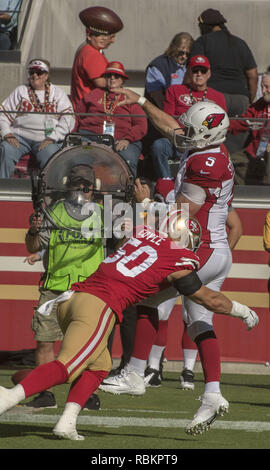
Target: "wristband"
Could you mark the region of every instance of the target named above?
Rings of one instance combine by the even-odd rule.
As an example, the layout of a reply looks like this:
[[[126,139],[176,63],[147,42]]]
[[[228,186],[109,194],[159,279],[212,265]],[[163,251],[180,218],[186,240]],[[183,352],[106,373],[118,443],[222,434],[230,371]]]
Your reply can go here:
[[[250,313],[250,309],[247,306],[237,302],[238,301],[232,301],[232,309],[230,313],[230,315],[234,316],[235,317],[242,318],[244,319],[248,317]]]
[[[137,103],[141,106],[143,106],[146,101],[146,98],[142,96],[140,96]]]

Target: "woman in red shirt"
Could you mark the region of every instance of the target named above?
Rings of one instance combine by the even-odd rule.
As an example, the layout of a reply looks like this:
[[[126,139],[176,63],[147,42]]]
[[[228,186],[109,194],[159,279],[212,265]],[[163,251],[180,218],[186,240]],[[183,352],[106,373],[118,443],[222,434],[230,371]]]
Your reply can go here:
[[[77,107],[77,113],[91,113],[94,115],[88,116],[77,116],[76,130],[83,135],[87,134],[91,141],[91,135],[100,134],[109,134],[113,136],[115,145],[114,149],[126,160],[135,177],[136,176],[138,162],[142,147],[141,139],[147,134],[147,120],[143,111],[138,104],[118,106],[118,102],[122,100],[124,96],[115,94],[114,89],[121,87],[128,77],[125,72],[123,65],[119,62],[114,61],[109,63],[103,75],[106,79],[106,89],[97,88],[84,95]],[[118,118],[117,114],[124,115]]]

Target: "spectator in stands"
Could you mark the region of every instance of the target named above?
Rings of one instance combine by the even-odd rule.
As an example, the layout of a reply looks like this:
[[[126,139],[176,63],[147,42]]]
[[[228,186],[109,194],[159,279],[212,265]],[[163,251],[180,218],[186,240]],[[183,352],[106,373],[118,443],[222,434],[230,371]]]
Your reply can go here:
[[[115,140],[115,150],[126,160],[135,176],[136,176],[139,157],[141,153],[142,147],[141,139],[146,135],[147,129],[147,119],[143,117],[144,113],[138,104],[118,107],[118,103],[122,98],[114,93],[114,89],[122,87],[124,82],[128,79],[123,66],[120,62],[114,61],[108,64],[103,76],[106,82],[106,89],[96,88],[90,93],[84,95],[83,99],[77,104],[77,112],[82,113],[94,113],[103,114],[100,116],[79,116],[77,119],[76,129],[83,135],[88,134],[92,134],[92,139],[95,140],[94,134],[109,134],[113,136]],[[114,116],[114,114],[126,115],[122,117]],[[134,118],[132,115],[138,115]]]
[[[0,145],[0,178],[6,178],[10,177],[14,170],[15,164],[19,161],[21,157],[31,152],[35,157],[41,169],[43,168],[51,156],[60,149],[64,140],[65,136],[73,130],[76,121],[72,115],[65,115],[65,113],[72,113],[73,111],[71,103],[64,91],[50,82],[50,65],[48,61],[41,59],[32,59],[28,66],[28,84],[18,86],[3,102],[0,108],[1,111],[0,116],[0,134],[3,140]],[[50,112],[55,113],[59,111],[60,115],[53,114],[49,114]],[[22,114],[10,113],[15,110]]]
[[[244,150],[241,150],[232,154],[231,159],[234,165],[236,174],[235,179],[236,184],[255,184],[259,185],[263,184],[270,185],[270,125],[269,121],[270,117],[270,73],[269,71],[262,75],[261,85],[262,91],[262,98],[253,103],[242,116],[246,120],[231,120],[229,130],[233,134],[249,131],[248,138],[246,142]],[[265,121],[259,122],[249,120],[256,118],[265,119]]]
[[[169,86],[176,84],[182,84],[186,71],[186,66],[191,50],[193,42],[192,36],[188,33],[184,32],[180,32],[174,36],[165,52],[152,60],[148,65],[146,69],[145,90],[144,96],[154,104],[161,109],[163,109],[165,94]],[[143,148],[145,153],[151,153],[151,146],[155,140],[163,137],[149,121],[147,134],[143,141]]]
[[[186,71],[186,64],[189,57],[194,38],[188,33],[182,32],[174,36],[165,52],[151,61],[148,65],[146,70],[145,91],[145,97],[162,110],[165,97],[165,93],[169,86],[177,84],[182,84]]]
[[[87,237],[80,232],[82,225],[86,223],[90,230],[95,227],[102,228],[102,221],[97,212],[83,217],[81,211],[83,204],[89,203],[92,199],[95,182],[95,175],[91,167],[87,165],[75,165],[70,170],[67,181],[67,193],[66,198],[56,202],[50,212],[51,217],[56,224],[72,227],[73,231],[53,228],[50,222],[36,214],[32,214],[30,218],[30,227],[26,235],[26,246],[31,255],[26,259],[30,265],[43,257],[45,270],[44,282],[40,288],[40,298],[33,317],[32,326],[37,344],[35,356],[37,366],[54,360],[54,345],[56,341],[62,340],[63,336],[57,320],[56,309],[52,309],[50,315],[46,316],[38,314],[38,308],[46,302],[55,298],[70,287],[72,283],[86,278],[96,270],[104,257],[102,238],[94,237]],[[37,409],[56,407],[56,401],[52,389],[42,392],[24,406]],[[99,409],[99,398],[95,395],[90,398],[85,407],[89,409]],[[101,214],[104,209],[100,208]]]
[[[198,19],[201,36],[194,41],[191,53],[192,56],[202,54],[208,57],[211,65],[211,77],[209,80],[209,86],[223,93],[225,97],[227,105],[227,109],[229,117],[237,116],[245,112],[248,107],[254,100],[256,96],[258,77],[257,66],[253,55],[249,47],[243,39],[231,34],[225,24],[227,21],[219,11],[210,8],[202,12]],[[226,146],[231,153],[242,147],[247,136],[240,137],[241,139],[229,136],[226,141]]]
[[[17,38],[17,33],[18,15],[21,5],[22,0],[0,0],[0,50],[7,50],[12,49]]]
[[[190,60],[187,73],[187,77],[189,84],[175,85],[171,85],[166,92],[163,110],[172,116],[180,116],[189,109],[192,105],[198,101],[212,101],[219,105],[226,111],[226,102],[223,94],[217,91],[212,88],[208,87],[208,82],[211,76],[210,64],[208,58],[204,56],[199,55],[194,57]],[[151,148],[151,157],[158,177],[170,177],[171,175],[168,159],[181,158],[180,152],[176,150],[171,141],[166,138],[162,137],[154,142]]]
[[[72,69],[71,86],[71,100],[75,111],[77,112],[77,105],[86,93],[87,94],[96,87],[104,88],[106,85],[106,81],[103,75],[105,71],[108,61],[104,55],[103,50],[108,48],[115,40],[115,33],[109,28],[99,33],[90,22],[86,30],[86,43],[83,43],[76,52]]]

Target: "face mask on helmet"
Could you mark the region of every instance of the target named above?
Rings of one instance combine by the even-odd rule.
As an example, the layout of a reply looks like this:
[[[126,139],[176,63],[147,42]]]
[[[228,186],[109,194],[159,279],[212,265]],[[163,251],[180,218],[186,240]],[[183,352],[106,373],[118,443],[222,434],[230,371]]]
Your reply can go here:
[[[198,102],[189,108],[187,112],[182,115],[179,120],[182,126],[182,134],[180,134],[180,129],[174,129],[174,145],[182,151],[199,148],[203,148],[214,145],[219,145],[225,140],[229,124],[229,120],[226,112],[219,106],[213,103],[207,102]]]
[[[182,210],[177,210],[168,213],[165,219],[160,224],[159,230],[162,234],[166,234],[172,241],[176,243],[182,248],[187,248],[195,252],[196,252],[201,244],[201,233],[202,235],[201,227],[198,221],[193,217],[187,217]]]

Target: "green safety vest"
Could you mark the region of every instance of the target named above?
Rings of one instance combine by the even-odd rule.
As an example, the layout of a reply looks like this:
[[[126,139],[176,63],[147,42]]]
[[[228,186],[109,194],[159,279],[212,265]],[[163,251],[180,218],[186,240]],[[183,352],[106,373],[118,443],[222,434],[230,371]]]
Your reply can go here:
[[[56,229],[51,231],[49,246],[48,268],[44,288],[50,290],[67,291],[73,283],[84,280],[96,270],[104,258],[104,251],[102,239],[95,237],[89,233],[93,228],[103,228],[102,222],[103,218],[103,207],[99,205],[101,212],[95,212],[83,221],[79,221],[70,216],[65,209],[64,202],[61,201],[55,205],[51,211],[50,215],[53,220],[60,225],[60,221],[63,226],[79,229],[78,232],[73,232],[67,229]],[[86,228],[82,235],[81,231],[82,224]]]

